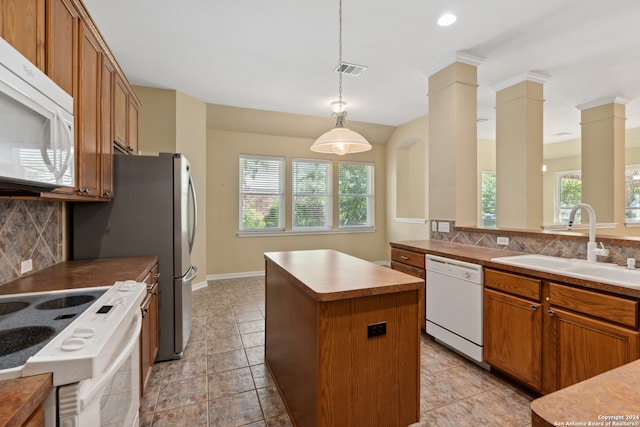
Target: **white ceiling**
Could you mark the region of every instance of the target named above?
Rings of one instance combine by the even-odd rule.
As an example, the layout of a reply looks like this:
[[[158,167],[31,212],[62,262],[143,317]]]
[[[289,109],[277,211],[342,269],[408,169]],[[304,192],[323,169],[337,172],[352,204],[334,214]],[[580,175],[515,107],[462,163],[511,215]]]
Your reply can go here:
[[[369,67],[360,77],[343,76],[343,94],[350,120],[397,126],[428,113],[428,79],[424,71],[459,51],[485,58],[478,68],[478,117],[490,120],[478,125],[479,138],[495,138],[495,93],[491,88],[527,71],[549,75],[544,87],[544,141],[549,142],[580,137],[580,112],[574,106],[617,95],[631,99],[627,106],[627,128],[640,126],[640,27],[640,1],[636,0],[343,0],[343,61]],[[338,62],[338,0],[184,0],[83,0],[132,84],[177,90],[209,103],[324,117],[330,117],[330,103],[338,98],[338,74],[334,72]],[[449,28],[438,27],[435,20],[446,11],[455,13],[459,20]]]

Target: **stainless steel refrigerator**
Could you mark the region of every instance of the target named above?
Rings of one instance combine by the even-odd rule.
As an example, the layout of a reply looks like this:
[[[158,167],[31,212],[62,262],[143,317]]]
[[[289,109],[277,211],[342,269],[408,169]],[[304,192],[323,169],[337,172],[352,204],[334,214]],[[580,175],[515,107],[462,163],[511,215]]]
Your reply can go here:
[[[159,346],[156,361],[179,359],[189,339],[191,328],[191,281],[197,274],[197,268],[191,264],[190,256],[196,233],[197,214],[195,193],[188,160],[181,154],[162,153],[158,156],[134,156],[114,155],[114,197],[111,202],[91,203],[74,203],[71,216],[73,235],[73,259],[84,259],[155,255],[159,257]]]

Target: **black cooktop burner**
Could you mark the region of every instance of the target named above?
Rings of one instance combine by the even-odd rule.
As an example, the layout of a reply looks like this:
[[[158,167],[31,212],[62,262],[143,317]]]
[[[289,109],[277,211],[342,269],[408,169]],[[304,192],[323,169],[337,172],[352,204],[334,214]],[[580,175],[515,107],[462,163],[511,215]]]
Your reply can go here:
[[[46,341],[54,336],[56,331],[55,328],[43,326],[33,326],[31,327],[22,327],[5,330],[0,331],[0,356],[8,355]]]
[[[22,301],[13,301],[11,302],[0,302],[0,316],[18,311],[30,305],[28,302]]]
[[[106,289],[80,289],[73,291],[69,291],[46,294],[22,294],[18,296],[0,296],[0,370],[12,368],[24,365],[29,357],[35,354],[41,349],[57,334],[63,330],[80,314],[90,307],[92,303],[104,293]]]
[[[85,304],[96,299],[96,297],[92,295],[86,295],[81,295],[66,296],[59,298],[52,299],[41,303],[35,306],[36,309],[41,310],[51,310],[72,307],[80,305]]]

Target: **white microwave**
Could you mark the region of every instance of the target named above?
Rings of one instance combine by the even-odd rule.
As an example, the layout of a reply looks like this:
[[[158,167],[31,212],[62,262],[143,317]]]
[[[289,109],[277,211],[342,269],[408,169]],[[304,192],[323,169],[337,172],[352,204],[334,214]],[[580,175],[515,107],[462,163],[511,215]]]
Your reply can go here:
[[[74,132],[73,98],[61,88],[6,41],[0,37],[0,194],[12,194],[23,192],[40,192],[63,186],[75,187]]]

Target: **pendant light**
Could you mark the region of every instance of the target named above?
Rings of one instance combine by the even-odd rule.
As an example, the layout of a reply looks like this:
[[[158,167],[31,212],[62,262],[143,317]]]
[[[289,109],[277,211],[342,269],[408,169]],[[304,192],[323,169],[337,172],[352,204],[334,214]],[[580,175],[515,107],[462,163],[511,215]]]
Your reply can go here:
[[[338,64],[339,82],[339,99],[337,103],[338,109],[333,113],[337,118],[336,127],[320,136],[311,146],[311,150],[315,152],[326,153],[334,153],[340,155],[367,151],[372,148],[368,141],[361,135],[345,127],[344,124],[347,113],[344,107],[345,103],[342,100],[342,76],[343,72],[342,55],[342,0],[339,0],[339,60]]]

